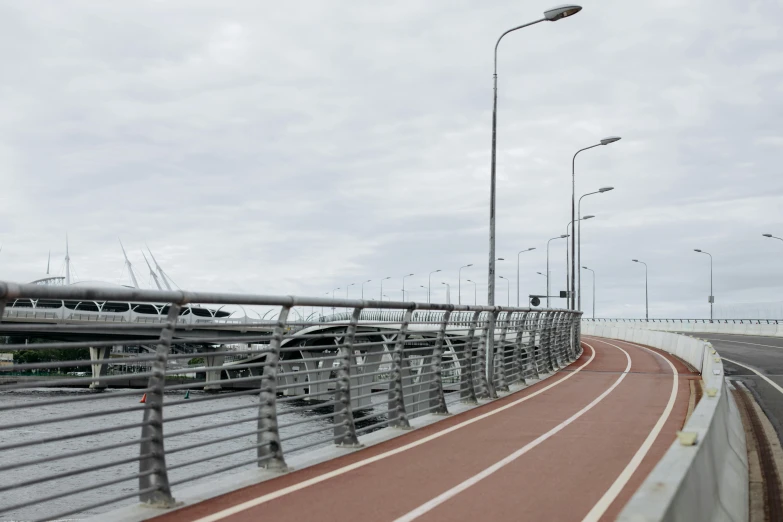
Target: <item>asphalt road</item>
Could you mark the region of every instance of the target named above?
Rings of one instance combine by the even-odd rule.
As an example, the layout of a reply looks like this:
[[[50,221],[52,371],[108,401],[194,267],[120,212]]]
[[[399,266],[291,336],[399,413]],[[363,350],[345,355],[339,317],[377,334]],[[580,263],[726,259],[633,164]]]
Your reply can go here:
[[[694,335],[700,338],[709,340],[724,360],[725,375],[731,378],[737,377],[744,382],[751,391],[773,425],[782,444],[783,442],[783,392],[749,369],[733,364],[725,359],[730,359],[753,368],[783,389],[783,338],[724,334],[699,333]]]

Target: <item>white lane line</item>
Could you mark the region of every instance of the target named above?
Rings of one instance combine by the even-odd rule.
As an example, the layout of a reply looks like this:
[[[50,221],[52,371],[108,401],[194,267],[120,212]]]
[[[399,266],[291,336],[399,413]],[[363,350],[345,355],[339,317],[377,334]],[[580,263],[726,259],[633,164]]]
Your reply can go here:
[[[758,346],[775,348],[779,349],[783,349],[783,346],[770,345],[764,344],[746,342],[736,341],[724,339],[716,338],[714,339],[704,338],[709,341],[727,342],[731,343],[751,345]]]
[[[761,373],[757,370],[751,367],[733,360],[725,357],[720,358],[731,363],[745,368],[753,372],[760,377],[766,381],[778,391],[783,394],[783,387],[782,387],[773,381],[765,375]]]
[[[450,427],[408,444],[323,474],[293,485],[236,505],[213,514],[198,519],[192,522],[215,522],[270,501],[289,494],[376,462],[429,442],[464,427],[511,408],[547,391],[575,375],[594,360],[596,353],[592,346],[585,343],[590,348],[592,353],[587,361],[575,370],[567,374],[562,378],[533,393],[493,410]]]
[[[651,431],[625,468],[610,487],[583,519],[583,522],[595,522],[599,520],[625,487],[644,459],[669,418],[674,406],[678,390],[678,373],[675,367],[669,359],[654,351],[635,343],[626,342],[626,344],[636,346],[656,355],[668,363],[673,373],[673,381],[670,396],[666,407]],[[620,347],[606,341],[602,341],[612,346]]]
[[[607,395],[617,387],[628,374],[631,367],[631,357],[623,348],[616,347],[626,355],[627,361],[626,369],[616,381],[606,390],[589,404],[561,423],[503,459],[420,506],[395,520],[394,522],[410,522],[423,515],[509,464],[565,428],[604,399]],[[585,342],[591,349],[595,353],[594,347]]]

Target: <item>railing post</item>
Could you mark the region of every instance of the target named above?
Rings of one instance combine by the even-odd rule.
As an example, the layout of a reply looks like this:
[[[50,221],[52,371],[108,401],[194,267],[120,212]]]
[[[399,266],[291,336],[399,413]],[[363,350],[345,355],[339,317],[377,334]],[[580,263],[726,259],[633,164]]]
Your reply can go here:
[[[505,376],[506,372],[506,359],[505,355],[507,342],[507,335],[510,322],[511,314],[510,312],[506,311],[501,325],[502,325],[498,342],[495,345],[495,361],[497,384],[496,390],[507,392],[509,389]]]
[[[494,387],[491,387],[491,378],[488,374],[488,368],[491,369],[491,358],[489,354],[489,344],[488,340],[492,334],[490,324],[494,324],[497,312],[488,312],[487,319],[482,328],[482,332],[479,339],[479,343],[477,353],[477,362],[480,366],[479,376],[476,391],[476,395],[478,399],[491,398],[494,396]]]
[[[407,417],[404,402],[404,398],[403,381],[402,377],[404,362],[404,354],[403,350],[409,324],[413,310],[409,309],[405,311],[392,355],[392,372],[389,393],[389,409],[388,414],[389,422],[389,426],[406,429],[410,427]]]
[[[516,381],[520,382],[524,385],[526,382],[522,360],[523,340],[525,329],[526,319],[529,312],[522,312],[518,324],[515,325],[516,331],[516,337],[513,348],[512,367],[515,371],[517,376]]]
[[[169,308],[166,321],[162,328],[156,350],[156,357],[151,366],[151,375],[148,382],[149,391],[147,397],[143,419],[144,424],[141,431],[141,438],[146,439],[140,445],[140,451],[139,472],[143,474],[139,478],[139,490],[143,491],[152,488],[156,490],[140,494],[140,501],[166,508],[173,506],[175,502],[172,496],[167,471],[165,457],[163,423],[163,394],[165,386],[165,373],[169,351],[177,321],[181,308],[181,304],[172,303]]]
[[[556,312],[553,321],[555,341],[555,358],[559,368],[563,368],[567,365],[566,360],[566,337],[563,322],[566,312]]]
[[[477,403],[476,393],[474,385],[474,373],[476,365],[473,350],[476,327],[478,323],[481,312],[476,310],[473,315],[471,322],[469,324],[469,328],[467,338],[464,344],[464,356],[461,373],[461,377],[460,390],[462,401],[468,403]],[[483,368],[480,368],[481,372],[483,372]]]
[[[270,342],[266,359],[261,378],[257,427],[259,431],[257,435],[257,457],[259,461],[259,467],[277,470],[286,470],[287,468],[284,458],[278,427],[276,411],[277,377],[277,369],[279,362],[281,344],[284,330],[291,307],[285,304],[281,309]]]
[[[433,378],[430,388],[430,406],[434,406],[432,413],[445,415],[448,414],[443,388],[442,362],[443,356],[443,346],[445,338],[447,326],[452,312],[449,310],[444,313],[440,326],[433,351],[431,367],[433,374]]]
[[[554,312],[545,312],[543,318],[543,331],[546,338],[546,342],[541,344],[545,346],[546,359],[545,357],[546,365],[547,365],[546,370],[549,372],[553,372],[557,369],[555,360],[554,359],[554,349],[553,322]]]
[[[351,380],[350,375],[351,359],[353,355],[353,347],[359,318],[361,312],[361,308],[354,308],[346,333],[343,344],[339,349],[339,366],[337,370],[337,390],[335,391],[334,424],[335,443],[340,446],[359,447],[353,415],[351,404],[350,391]]]

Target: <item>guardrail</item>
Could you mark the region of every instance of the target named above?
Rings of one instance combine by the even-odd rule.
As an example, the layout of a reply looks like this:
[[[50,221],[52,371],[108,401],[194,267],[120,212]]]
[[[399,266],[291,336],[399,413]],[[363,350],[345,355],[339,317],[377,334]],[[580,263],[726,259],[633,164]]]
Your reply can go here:
[[[738,409],[724,381],[723,367],[720,357],[710,343],[687,336],[640,328],[638,324],[609,324],[587,321],[582,324],[583,334],[624,340],[661,349],[678,357],[700,372],[704,385],[704,394],[679,435],[621,512],[618,521],[626,522],[647,521],[667,521],[712,522],[717,520],[734,521],[748,520],[749,492],[747,452],[743,428]]]
[[[663,331],[728,334],[760,336],[783,337],[783,320],[745,319],[697,320],[689,319],[653,319],[649,320],[629,319],[588,319],[582,318],[582,324],[626,326],[637,328]]]
[[[366,433],[389,427],[407,427],[410,419],[432,413],[446,414],[457,401],[473,402],[570,364],[579,354],[579,312],[520,308],[486,307],[273,296],[26,285],[0,282],[0,318],[7,302],[22,298],[160,303],[167,314],[155,340],[149,340],[150,324],[116,324],[105,330],[86,325],[0,323],[5,339],[0,352],[13,352],[13,364],[0,366],[0,514],[3,518],[49,520],[76,514],[91,515],[137,500],[164,508],[173,506],[181,487],[230,475],[242,469],[263,468],[285,470],[287,457],[327,445],[356,446]],[[179,324],[180,310],[189,303],[280,306],[273,330],[244,330],[241,335],[217,336],[211,325]],[[324,322],[291,321],[291,310],[296,306],[334,307],[347,310]]]
[[[665,323],[688,324],[779,324],[783,325],[783,319],[699,319],[633,319],[611,318],[587,318],[583,317],[581,321],[589,322],[608,323]]]

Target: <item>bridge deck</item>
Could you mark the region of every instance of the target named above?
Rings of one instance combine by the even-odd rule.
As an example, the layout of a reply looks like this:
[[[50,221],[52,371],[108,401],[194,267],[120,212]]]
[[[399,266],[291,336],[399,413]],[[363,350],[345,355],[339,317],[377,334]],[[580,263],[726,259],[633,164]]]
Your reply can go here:
[[[622,341],[587,338],[583,357],[554,377],[499,400],[364,450],[162,515],[154,521],[287,521],[316,520],[320,522],[355,520],[612,520],[664,453],[685,421],[690,393],[688,380],[694,376],[682,363],[662,352],[653,352]]]

